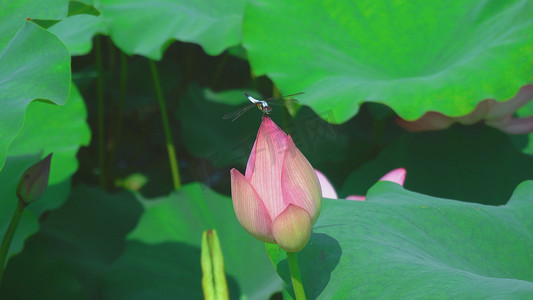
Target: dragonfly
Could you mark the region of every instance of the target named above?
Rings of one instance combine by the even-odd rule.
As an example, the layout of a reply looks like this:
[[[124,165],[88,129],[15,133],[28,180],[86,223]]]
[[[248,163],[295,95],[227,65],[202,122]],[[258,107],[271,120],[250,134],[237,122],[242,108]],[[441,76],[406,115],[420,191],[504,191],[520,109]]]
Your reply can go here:
[[[251,103],[238,110],[231,112],[223,116],[223,119],[231,119],[234,121],[250,109],[255,106],[265,114],[270,114],[272,110],[271,106],[269,104],[271,101],[287,97],[291,97],[303,94],[305,92],[301,92],[293,94],[276,97],[269,98],[262,100],[254,98],[245,92],[244,95]],[[284,102],[296,102],[299,100],[293,99],[283,99]]]

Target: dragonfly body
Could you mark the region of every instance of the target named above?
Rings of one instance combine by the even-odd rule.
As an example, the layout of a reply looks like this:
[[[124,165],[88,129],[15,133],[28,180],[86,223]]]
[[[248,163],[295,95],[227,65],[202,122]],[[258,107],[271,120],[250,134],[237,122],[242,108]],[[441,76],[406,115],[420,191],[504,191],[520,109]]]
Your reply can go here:
[[[267,101],[263,100],[259,100],[254,98],[248,94],[246,93],[244,93],[244,94],[251,103],[256,105],[260,111],[261,110],[264,114],[270,114],[272,110],[272,108],[268,105]]]
[[[255,106],[265,114],[271,114],[272,109],[268,102],[276,99],[280,99],[284,97],[289,97],[302,94],[304,93],[302,92],[298,93],[279,97],[270,98],[262,100],[253,98],[253,97],[246,93],[244,93],[245,97],[252,103],[244,107],[239,110],[229,113],[223,116],[223,119],[232,119],[233,122],[243,114]],[[287,101],[298,101],[294,99],[284,100]]]

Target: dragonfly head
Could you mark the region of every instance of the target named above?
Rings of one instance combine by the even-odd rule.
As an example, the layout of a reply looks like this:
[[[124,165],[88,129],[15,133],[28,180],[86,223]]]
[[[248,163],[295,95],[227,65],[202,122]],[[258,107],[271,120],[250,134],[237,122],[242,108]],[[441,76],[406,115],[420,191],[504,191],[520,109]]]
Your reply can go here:
[[[270,106],[266,105],[267,106],[263,106],[261,110],[262,110],[263,113],[268,115],[269,114],[271,113],[272,109]]]

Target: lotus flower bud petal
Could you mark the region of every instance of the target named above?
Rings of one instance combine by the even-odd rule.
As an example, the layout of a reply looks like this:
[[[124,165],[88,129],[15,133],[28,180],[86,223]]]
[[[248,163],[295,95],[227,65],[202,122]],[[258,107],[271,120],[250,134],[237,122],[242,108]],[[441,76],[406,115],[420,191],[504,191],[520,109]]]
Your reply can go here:
[[[269,117],[264,117],[258,132],[253,150],[250,156],[249,161],[245,175],[263,202],[270,214],[274,218],[281,213],[286,207],[288,203],[284,202],[281,186],[281,176],[286,148],[287,136]],[[249,163],[253,161],[253,166]]]
[[[317,176],[313,168],[302,153],[298,150],[290,136],[287,138],[287,150],[286,150],[281,181],[282,183],[283,199],[304,209],[308,212],[311,218],[311,226],[315,223],[319,215],[322,199],[320,184]]]
[[[280,248],[288,252],[297,252],[304,248],[310,238],[311,230],[311,219],[306,210],[294,205],[290,205],[273,221],[273,232],[276,242]]]
[[[24,175],[20,179],[17,189],[17,196],[19,200],[27,204],[37,201],[45,192],[48,184],[52,154],[49,154],[47,157],[35,164],[25,171]]]
[[[234,209],[238,220],[246,231],[256,238],[264,242],[275,243],[275,241],[272,235],[272,224],[269,214],[261,200],[246,178],[238,171],[235,168],[230,171],[231,176],[232,190],[232,197]]]

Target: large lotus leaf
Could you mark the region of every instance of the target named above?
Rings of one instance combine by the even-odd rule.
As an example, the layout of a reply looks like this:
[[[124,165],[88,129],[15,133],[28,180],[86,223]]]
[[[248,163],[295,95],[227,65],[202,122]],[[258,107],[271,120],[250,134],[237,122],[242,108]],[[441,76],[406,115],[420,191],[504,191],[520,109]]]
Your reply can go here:
[[[519,185],[506,205],[499,207],[435,198],[405,190],[399,185],[388,182],[379,182],[370,191],[365,201],[333,200],[325,199],[321,215],[314,227],[310,242],[298,255],[304,288],[309,299],[457,299],[528,299],[533,297],[533,275],[531,250],[533,246],[533,181],[528,181]],[[276,246],[268,246],[269,253],[278,271],[286,283],[290,283],[286,255]]]
[[[402,167],[407,170],[405,185],[407,189],[413,190],[429,195],[487,204],[498,205],[510,197],[515,186],[524,180],[533,179],[533,158],[520,152],[513,144],[507,135],[495,129],[481,125],[473,126],[466,126],[456,125],[448,129],[435,132],[413,133],[406,133],[387,147],[373,160],[354,171],[345,182],[340,194],[346,196],[355,194],[364,195],[367,189],[375,183],[379,178],[392,169]]]
[[[174,247],[176,243],[184,243],[200,248],[202,232],[207,229],[216,229],[218,233],[224,258],[226,273],[237,281],[240,289],[240,295],[232,295],[233,298],[239,296],[243,299],[266,299],[273,293],[281,289],[279,278],[277,277],[267,256],[263,244],[247,234],[237,221],[230,198],[216,193],[202,185],[196,183],[183,186],[180,190],[166,197],[154,200],[142,200],[146,209],[136,228],[128,237],[129,241],[134,241],[157,245],[167,244],[170,252]],[[167,268],[180,268],[185,263],[172,259],[167,262]],[[137,264],[149,264],[153,258],[147,256],[146,260],[137,259]],[[197,256],[189,257],[183,257],[184,260],[199,258],[199,252]],[[129,289],[132,283],[124,284],[124,289]],[[175,284],[170,277],[167,286]],[[141,266],[132,266],[132,268],[141,268]],[[160,284],[152,288],[160,288]],[[142,277],[137,277],[141,280],[146,280]],[[198,271],[201,266],[197,264]]]
[[[241,40],[241,23],[245,4],[244,0],[219,1],[169,0],[160,0],[156,1],[150,0],[135,1],[127,0],[101,0],[101,11],[103,16],[110,21],[110,35],[115,44],[125,52],[129,54],[139,54],[157,60],[161,59],[163,52],[171,41],[175,39],[186,42],[192,42],[201,45],[205,52],[211,55],[218,55],[227,48],[239,44]]]
[[[2,0],[0,3],[0,49],[3,49],[10,41],[16,33],[24,24],[28,18],[33,19],[58,20],[67,16],[68,12],[68,0],[49,0],[45,1],[25,0],[10,1],[8,0]],[[34,47],[42,51],[43,50],[42,45],[38,44],[38,40],[32,45],[38,45],[41,47]]]
[[[243,44],[247,51],[254,74],[267,74],[282,91],[305,90],[302,101],[318,112],[334,110],[336,122],[344,122],[356,114],[361,103],[365,101],[381,102],[391,107],[404,119],[414,120],[427,111],[437,111],[450,116],[460,116],[471,112],[479,101],[488,98],[504,101],[512,98],[521,86],[533,80],[533,2],[526,0],[498,1],[359,1],[307,1],[295,3],[279,0],[252,0],[246,8],[243,23]]]
[[[90,52],[92,36],[98,33],[109,34],[116,45],[123,51],[129,54],[138,54],[157,60],[161,59],[164,51],[173,40],[196,43],[203,47],[205,52],[211,55],[218,55],[227,48],[238,45],[241,41],[241,24],[245,0],[220,1],[160,0],[156,1],[146,0],[141,1],[121,0],[104,0],[94,6],[103,14],[99,16],[80,15],[67,18],[63,21],[51,27],[50,30],[55,33],[63,40],[74,55],[82,55]]]
[[[10,249],[10,254],[16,253],[21,250],[24,239],[38,229],[37,219],[44,211],[56,208],[66,200],[70,191],[70,178],[77,169],[78,165],[76,157],[79,146],[88,144],[90,137],[90,131],[85,120],[87,115],[85,105],[77,89],[73,86],[68,102],[62,106],[39,102],[33,102],[28,107],[25,123],[23,129],[13,142],[8,154],[6,166],[0,173],[0,232],[2,237],[10,221],[11,216],[17,204],[16,189],[19,180],[26,169],[50,153],[54,153],[52,160],[48,187],[46,192],[40,200],[28,206],[16,232],[13,244]],[[32,228],[27,230],[23,228]]]
[[[98,188],[91,188],[83,186],[77,186],[64,206],[48,215],[41,224],[41,230],[29,239],[24,250],[9,261],[0,291],[0,299],[101,299],[103,285],[102,274],[124,251],[126,234],[133,229],[142,212],[142,207],[131,193],[125,191],[109,194]]]
[[[128,241],[124,254],[120,258],[104,275],[104,299],[189,299],[201,299],[203,295],[201,283],[202,274],[200,266],[200,249],[184,243],[168,242],[150,245],[135,241]]]
[[[0,47],[0,101],[2,108],[0,112],[0,127],[3,131],[0,135],[0,170],[3,166],[9,146],[22,127],[27,105],[35,99],[44,99],[52,101],[58,104],[64,104],[68,97],[70,84],[70,57],[66,48],[57,37],[32,22],[26,22],[4,48]]]
[[[35,153],[39,151],[43,151],[43,158],[51,152],[54,153],[52,160],[51,173],[49,184],[54,184],[62,181],[68,178],[77,170],[78,166],[76,155],[80,145],[88,145],[90,140],[90,130],[86,121],[87,117],[87,111],[85,104],[77,87],[73,83],[67,103],[61,106],[36,101],[30,104],[27,109],[24,127],[13,142],[9,150],[8,155],[23,155]]]

